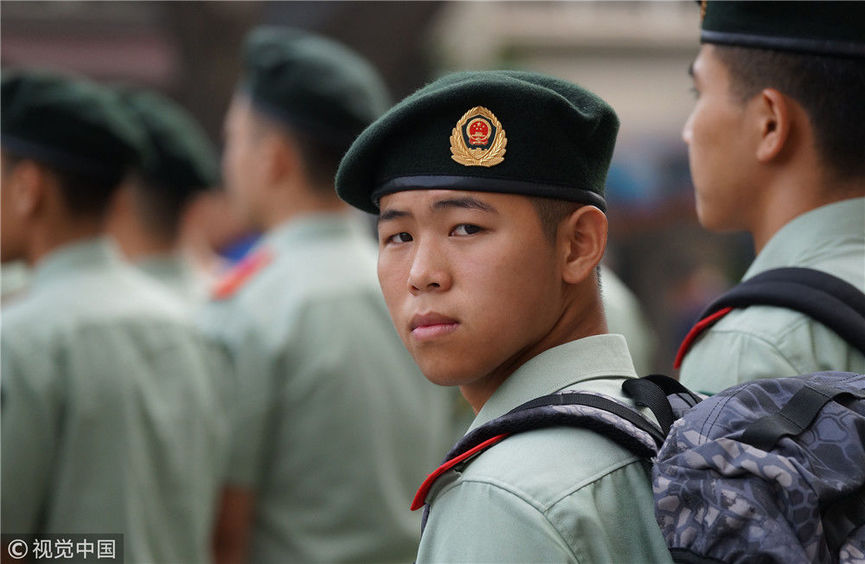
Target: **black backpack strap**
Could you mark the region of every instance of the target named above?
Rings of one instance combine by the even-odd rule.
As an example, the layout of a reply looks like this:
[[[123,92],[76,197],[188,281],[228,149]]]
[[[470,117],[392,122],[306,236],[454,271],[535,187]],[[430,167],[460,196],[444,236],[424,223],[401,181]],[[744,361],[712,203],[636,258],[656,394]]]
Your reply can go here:
[[[594,393],[566,391],[540,397],[529,401],[469,432],[450,450],[441,466],[428,476],[417,492],[412,503],[412,510],[422,507],[430,489],[440,476],[451,469],[460,467],[487,449],[513,434],[550,427],[574,427],[588,430],[603,436],[640,458],[647,459],[654,457],[665,439],[666,434],[637,411],[613,399]],[[422,520],[422,529],[426,525],[428,506]],[[586,407],[590,410],[566,409],[569,407]]]
[[[865,400],[865,389],[860,393],[855,393],[847,389],[841,389],[831,386],[809,383],[796,392],[783,406],[779,411],[756,420],[746,427],[741,436],[740,442],[748,444],[765,451],[771,450],[781,438],[788,436],[797,436],[810,427],[820,412],[827,403],[845,397],[852,397]]]
[[[845,281],[830,274],[814,269],[795,267],[784,267],[763,272],[739,284],[710,304],[700,316],[700,320],[683,342],[676,359],[676,367],[680,366],[683,357],[698,335],[710,325],[732,309],[760,305],[780,307],[800,312],[831,329],[853,347],[865,354],[865,293]]]
[[[622,385],[623,392],[634,400],[637,405],[649,408],[657,419],[665,438],[678,415],[671,404],[668,396],[679,395],[688,407],[692,407],[701,401],[700,397],[674,379],[664,375],[656,374],[639,378],[626,380]]]
[[[541,406],[565,406],[569,405],[593,407],[605,411],[623,419],[651,436],[658,448],[662,445],[666,436],[666,431],[661,431],[637,412],[615,401],[597,395],[577,392],[566,392],[546,395],[529,401],[511,410],[508,415],[524,412]],[[640,456],[645,456],[645,452],[639,449],[635,449],[630,445],[630,441],[623,441],[615,434],[602,433],[629,450]]]

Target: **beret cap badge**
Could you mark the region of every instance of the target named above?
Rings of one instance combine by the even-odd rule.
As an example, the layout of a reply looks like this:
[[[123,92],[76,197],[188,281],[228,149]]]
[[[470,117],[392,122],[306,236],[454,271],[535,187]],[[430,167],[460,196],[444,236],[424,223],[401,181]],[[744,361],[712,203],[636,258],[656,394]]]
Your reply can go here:
[[[476,166],[491,167],[503,162],[506,150],[507,140],[504,128],[494,114],[488,108],[477,106],[470,109],[459,119],[450,136],[450,150],[454,161],[465,166]]]

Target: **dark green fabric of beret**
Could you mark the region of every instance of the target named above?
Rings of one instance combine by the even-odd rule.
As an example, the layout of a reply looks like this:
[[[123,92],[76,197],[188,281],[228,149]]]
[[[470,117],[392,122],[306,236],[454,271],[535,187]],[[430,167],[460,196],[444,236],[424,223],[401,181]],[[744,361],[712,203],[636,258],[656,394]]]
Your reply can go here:
[[[174,102],[157,93],[146,91],[121,90],[121,99],[144,132],[148,150],[141,157],[141,169],[144,180],[151,188],[169,190],[184,194],[190,194],[197,191],[216,186],[219,181],[219,164],[216,150],[201,127],[187,111]]]
[[[118,181],[136,162],[141,150],[142,137],[114,91],[83,78],[75,78],[43,71],[15,70],[2,73],[2,110],[0,114],[0,143],[5,151],[18,157],[31,158],[62,170],[113,182]]]
[[[516,71],[457,72],[435,81],[403,100],[363,132],[353,144],[341,162],[336,179],[337,193],[348,203],[369,213],[378,213],[378,201],[381,196],[394,192],[417,189],[447,189],[506,193],[546,197],[595,205],[605,211],[604,185],[615,142],[619,121],[613,109],[596,95],[572,83],[536,73]]]
[[[260,27],[251,32],[245,42],[244,60],[245,72],[240,87],[259,111],[332,147],[344,150],[363,129],[378,117],[389,107],[390,101],[385,85],[376,70],[362,57],[345,47],[331,40],[299,30],[274,27]]]
[[[790,51],[828,56],[865,57],[865,2],[807,1],[708,1],[703,6],[704,13],[700,42],[745,47]]]

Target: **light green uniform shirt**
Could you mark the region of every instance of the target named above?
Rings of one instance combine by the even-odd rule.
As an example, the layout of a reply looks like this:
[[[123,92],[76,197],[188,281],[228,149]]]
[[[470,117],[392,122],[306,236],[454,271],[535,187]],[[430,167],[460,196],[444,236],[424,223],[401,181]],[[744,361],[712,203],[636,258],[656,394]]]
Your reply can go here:
[[[12,300],[26,288],[30,275],[29,268],[21,261],[13,261],[0,265],[0,302],[5,303]]]
[[[310,216],[290,221],[266,235],[255,251],[269,254],[271,258],[232,295],[208,305],[203,322],[208,331],[224,344],[233,358],[241,390],[237,402],[239,410],[229,484],[255,489],[256,500],[251,558],[253,562],[411,561],[415,553],[420,531],[420,517],[408,510],[415,489],[451,446],[450,397],[446,390],[426,381],[404,348],[393,327],[381,295],[376,272],[376,247],[367,227],[355,216],[337,214]]]
[[[712,393],[737,384],[761,378],[782,377],[827,370],[848,371],[865,373],[865,356],[850,346],[834,332],[807,316],[787,309],[765,306],[752,306],[730,312],[701,336],[686,355],[680,373],[681,382],[693,390]],[[855,198],[827,205],[808,212],[792,220],[774,235],[762,250],[744,276],[745,280],[767,270],[780,267],[807,267],[831,273],[865,292],[865,198]]]
[[[207,300],[207,284],[203,277],[198,275],[188,261],[178,254],[161,254],[147,257],[134,263],[135,267],[170,290],[176,296],[192,308],[202,305]]]
[[[2,520],[3,533],[123,533],[126,562],[204,562],[210,557],[209,542],[221,471],[226,460],[227,434],[202,335],[187,321],[181,304],[123,262],[105,240],[91,239],[59,248],[37,264],[27,295],[2,310]]]
[[[641,304],[636,296],[613,271],[601,265],[601,290],[605,315],[609,333],[622,334],[625,338],[635,367],[638,375],[647,375],[651,373],[657,339],[655,334],[648,324],[642,310]]]
[[[501,562],[660,563],[671,561],[655,518],[650,478],[645,463],[603,436],[585,429],[555,427],[516,434],[491,447],[460,470],[453,469],[440,477],[426,498],[431,508],[417,557],[417,562]],[[636,375],[624,339],[619,335],[600,335],[574,341],[543,352],[516,370],[488,400],[472,425],[473,429],[534,398],[564,389],[591,390],[628,403],[620,391],[623,380]]]

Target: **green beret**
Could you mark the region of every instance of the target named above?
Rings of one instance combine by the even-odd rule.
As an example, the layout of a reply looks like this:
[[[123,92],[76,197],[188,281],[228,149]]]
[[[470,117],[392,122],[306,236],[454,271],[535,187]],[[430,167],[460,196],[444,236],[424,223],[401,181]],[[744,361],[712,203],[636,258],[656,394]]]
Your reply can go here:
[[[420,189],[446,189],[506,193],[545,197],[596,205],[605,210],[604,185],[620,122],[611,107],[594,94],[572,83],[535,73],[514,71],[456,72],[444,77],[419,90],[394,107],[362,133],[352,145],[340,164],[336,179],[337,193],[348,203],[367,212],[378,213],[378,200],[384,195],[400,191]]]
[[[865,57],[865,2],[804,1],[701,1],[703,17],[700,42],[706,43],[844,57]]]
[[[123,90],[120,95],[128,110],[145,134],[147,150],[141,159],[141,169],[144,180],[150,186],[188,194],[218,185],[219,179],[219,164],[216,150],[201,127],[186,110],[165,97],[154,92]]]
[[[62,170],[117,183],[136,162],[141,149],[142,138],[114,92],[107,88],[85,79],[69,77],[42,71],[19,71],[3,72],[0,117],[0,144],[5,152],[19,157],[30,158]]]
[[[334,41],[299,30],[273,27],[260,27],[251,32],[245,41],[244,58],[245,73],[240,86],[241,91],[248,95],[257,110],[332,147],[344,150],[361,131],[388,108],[390,101],[385,85],[375,69],[357,54]]]

